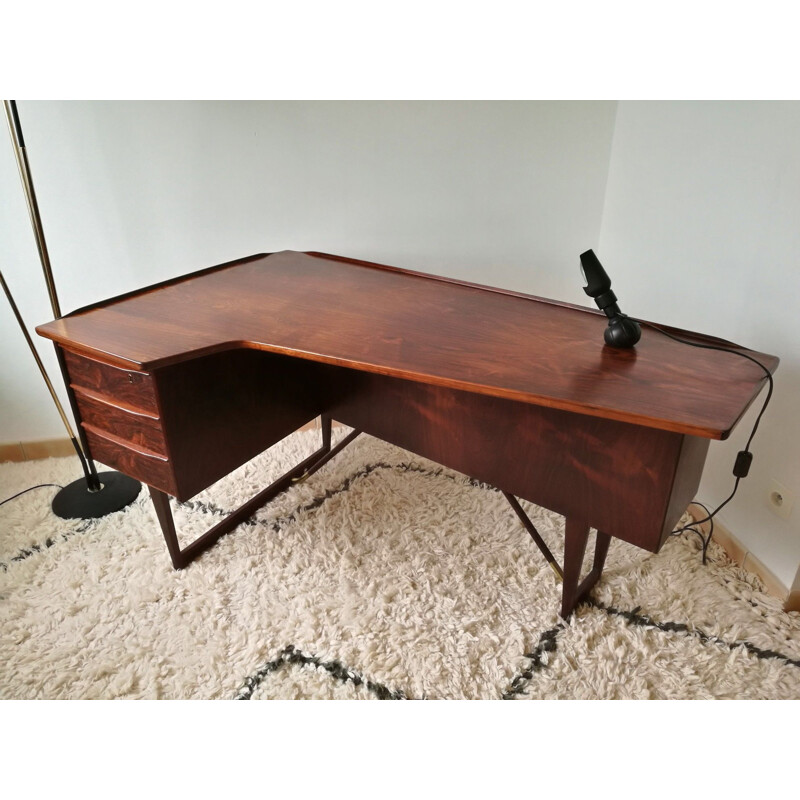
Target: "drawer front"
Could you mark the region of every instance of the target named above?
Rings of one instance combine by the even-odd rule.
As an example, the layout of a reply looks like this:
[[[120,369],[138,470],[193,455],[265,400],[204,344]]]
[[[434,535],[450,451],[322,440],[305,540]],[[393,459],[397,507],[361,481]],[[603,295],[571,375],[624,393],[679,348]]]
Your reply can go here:
[[[153,378],[149,373],[123,370],[65,350],[64,355],[71,383],[74,388],[83,387],[113,400],[157,415],[158,409]]]
[[[167,453],[160,419],[145,413],[113,405],[100,397],[91,395],[81,387],[73,386],[82,422],[132,444],[138,449],[142,449],[165,458]]]
[[[123,442],[114,440],[111,435],[93,428],[89,425],[84,425],[84,430],[94,459],[138,480],[172,495],[177,493],[175,479],[170,462],[163,458],[127,447]]]

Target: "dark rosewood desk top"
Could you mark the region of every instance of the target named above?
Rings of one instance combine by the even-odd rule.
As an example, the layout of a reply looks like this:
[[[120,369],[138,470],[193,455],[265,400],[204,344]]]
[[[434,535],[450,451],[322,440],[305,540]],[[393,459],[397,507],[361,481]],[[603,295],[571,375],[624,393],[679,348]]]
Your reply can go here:
[[[601,343],[606,320],[599,312],[529,296],[328,255],[287,251],[269,255],[259,255],[196,273],[92,306],[36,328],[39,333],[74,350],[125,368],[148,371],[197,356],[240,347],[260,349],[406,379],[709,438],[725,439],[764,384],[764,373],[751,362],[720,352],[687,347],[645,327],[635,350],[612,350]],[[773,372],[778,365],[777,357],[752,353]],[[692,333],[696,342],[731,344]]]

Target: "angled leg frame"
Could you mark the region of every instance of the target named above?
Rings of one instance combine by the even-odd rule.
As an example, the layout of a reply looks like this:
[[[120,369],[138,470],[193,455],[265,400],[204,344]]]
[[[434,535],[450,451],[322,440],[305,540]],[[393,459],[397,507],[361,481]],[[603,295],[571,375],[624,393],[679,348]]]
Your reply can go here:
[[[597,531],[593,566],[582,582],[580,578],[590,526],[570,516],[566,520],[564,566],[562,570],[544,541],[527,515],[513,495],[503,492],[510,505],[543,554],[559,580],[563,580],[561,614],[562,618],[567,619],[581,600],[585,597],[597,582],[601,576],[610,543],[611,535]]]
[[[167,494],[150,486],[149,490],[174,568],[182,569],[218,540],[248,518],[268,501],[298,482],[304,480],[323,466],[356,438],[361,432],[355,429],[334,447],[331,447],[331,418],[323,414],[322,419],[322,447],[287,472],[183,549],[179,545]],[[553,570],[558,580],[563,581],[561,615],[565,619],[570,616],[581,599],[585,597],[601,576],[611,537],[598,530],[593,566],[586,577],[580,582],[580,575],[590,528],[580,520],[567,517],[566,526],[564,569],[560,567],[548,547],[515,497],[507,492],[502,492]]]
[[[149,486],[150,493],[174,568],[182,569],[223,536],[232,530],[270,500],[294,484],[304,480],[323,466],[357,437],[361,431],[353,431],[334,447],[331,449],[331,419],[326,415],[322,415],[322,447],[230,514],[182,550],[179,544],[167,494]]]

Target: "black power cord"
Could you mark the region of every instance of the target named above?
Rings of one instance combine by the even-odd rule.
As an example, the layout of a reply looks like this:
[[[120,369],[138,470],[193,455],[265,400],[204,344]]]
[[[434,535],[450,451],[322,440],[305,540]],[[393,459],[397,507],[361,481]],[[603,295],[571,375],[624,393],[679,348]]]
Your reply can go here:
[[[677,529],[670,534],[673,536],[677,536],[687,531],[697,534],[702,543],[702,562],[705,566],[707,562],[707,551],[713,536],[714,526],[714,522],[711,516],[712,512],[702,503],[695,500],[692,504],[700,506],[709,514],[710,526],[707,537],[703,535],[702,529],[694,527],[697,523],[692,523],[682,528]]]
[[[713,517],[726,505],[732,500],[736,493],[740,480],[748,475],[752,460],[752,454],[749,449],[763,415],[772,397],[774,385],[773,377],[769,369],[756,359],[742,352],[717,345],[703,344],[684,339],[667,332],[653,323],[635,320],[641,325],[655,330],[673,340],[683,344],[704,349],[716,350],[745,358],[760,367],[764,372],[769,386],[766,398],[756,419],[749,437],[743,450],[739,451],[733,469],[733,474],[736,478],[732,492],[714,511],[710,511],[706,506],[701,503],[694,502],[705,509],[707,516],[688,525],[673,531],[671,535],[678,535],[688,530],[698,534],[703,541],[703,563],[706,564],[706,555],[713,531]],[[702,533],[694,527],[710,521],[711,528],[707,538],[703,537]]]
[[[55,487],[61,489],[65,488],[62,485],[46,483],[48,484],[41,484],[34,486],[28,488],[12,496],[7,498],[0,502],[0,506],[28,492],[39,488],[50,487]]]
[[[749,448],[764,413],[770,401],[773,391],[773,380],[771,372],[758,360],[740,351],[726,347],[696,342],[676,336],[651,323],[635,319],[622,313],[618,305],[616,296],[611,289],[611,280],[597,257],[591,249],[580,255],[581,270],[585,283],[584,292],[595,300],[598,307],[609,318],[608,326],[604,332],[604,339],[607,345],[620,348],[632,348],[640,341],[642,327],[648,327],[677,342],[690,346],[729,353],[747,359],[762,369],[769,383],[768,393],[745,446],[737,455],[733,470],[736,481],[732,492],[713,512],[706,510],[707,516],[703,519],[672,532],[676,535],[690,529],[699,534],[692,526],[711,521],[713,530],[713,517],[734,498],[741,479],[747,476],[752,462],[752,454]],[[709,543],[704,539],[703,563]]]

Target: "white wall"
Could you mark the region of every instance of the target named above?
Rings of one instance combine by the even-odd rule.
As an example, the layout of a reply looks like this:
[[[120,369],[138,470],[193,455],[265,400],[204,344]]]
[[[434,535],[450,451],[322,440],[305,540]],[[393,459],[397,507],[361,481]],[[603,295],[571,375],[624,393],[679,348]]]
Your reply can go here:
[[[771,513],[764,500],[771,477],[800,495],[800,428],[798,421],[800,386],[800,102],[621,102],[618,108],[598,255],[610,273],[623,310],[647,319],[712,334],[780,357],[774,395],[753,442],[754,461],[749,478],[742,481],[735,499],[720,514],[720,519],[787,587],[792,585],[800,559],[800,501],[786,522]],[[698,499],[713,507],[733,489],[732,467],[737,451],[743,447],[764,397],[763,393],[727,442],[712,443]]]
[[[555,296],[579,299],[576,277],[577,254],[598,241],[616,103],[578,102],[259,102],[253,103],[19,102],[20,115],[63,312],[158,280],[254,253],[286,249],[327,251]],[[60,422],[9,312],[0,312],[0,376],[0,443],[63,436]],[[30,327],[52,318],[9,139],[0,136],[0,236],[3,270]],[[50,343],[36,337],[55,378],[57,369]]]
[[[19,107],[63,311],[161,279],[256,252],[313,249],[371,259],[588,304],[577,274],[577,254],[594,246],[612,276],[625,312],[713,334],[781,356],[775,397],[754,443],[755,465],[722,520],[789,587],[800,562],[800,503],[788,523],[774,517],[761,500],[770,476],[797,492],[800,486],[796,416],[800,327],[795,319],[800,286],[800,103],[621,103],[574,103],[337,103],[20,103]],[[0,443],[61,436],[63,431],[9,312],[0,312]],[[0,150],[0,233],[2,268],[31,327],[51,317],[9,140]],[[733,459],[753,421],[751,411],[728,443],[712,443],[700,498],[712,505],[729,494]],[[57,378],[50,345],[42,339],[42,353]]]

